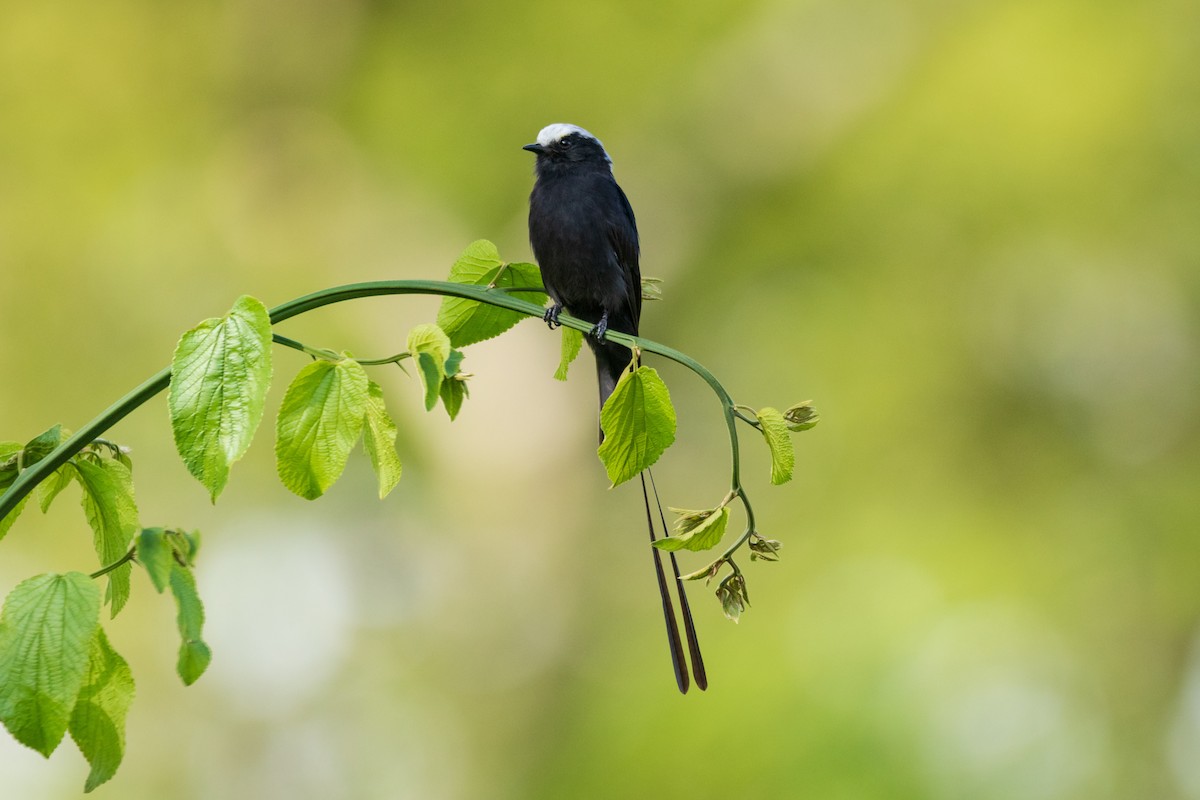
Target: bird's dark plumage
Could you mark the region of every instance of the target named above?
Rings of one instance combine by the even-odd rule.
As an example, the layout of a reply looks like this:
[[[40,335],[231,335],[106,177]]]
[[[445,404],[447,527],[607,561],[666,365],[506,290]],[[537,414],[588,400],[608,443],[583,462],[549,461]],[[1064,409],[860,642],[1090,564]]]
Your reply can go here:
[[[529,228],[531,245],[552,304],[544,318],[553,328],[562,309],[594,326],[587,340],[596,360],[601,408],[612,393],[623,371],[629,367],[633,356],[629,348],[605,339],[606,330],[638,335],[642,303],[639,238],[631,205],[613,176],[609,157],[599,140],[578,126],[559,123],[543,128],[536,142],[523,148],[537,154],[537,180],[530,198]],[[678,688],[686,693],[689,683],[683,649],[659,549],[652,551]],[[691,614],[674,553],[669,553],[696,683],[703,690],[707,680]],[[641,479],[651,540],[656,538],[647,488],[647,477],[654,486],[648,469]],[[658,509],[664,537],[667,526],[659,503]]]
[[[604,320],[605,329],[637,335],[642,304],[638,233],[632,208],[613,176],[609,157],[598,140],[575,126],[558,125],[545,129],[536,144],[526,146],[538,154],[536,183],[530,198],[530,240],[546,289],[557,309],[565,308],[574,316],[598,326]],[[592,335],[587,340],[596,358],[602,407],[623,371],[630,363],[632,355],[628,348]]]

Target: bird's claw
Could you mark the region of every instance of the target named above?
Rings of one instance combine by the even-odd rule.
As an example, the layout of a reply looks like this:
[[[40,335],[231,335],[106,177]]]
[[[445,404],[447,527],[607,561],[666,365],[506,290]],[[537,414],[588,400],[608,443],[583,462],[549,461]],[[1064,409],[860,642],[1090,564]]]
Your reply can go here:
[[[543,318],[551,330],[561,325],[558,318],[563,308],[562,304],[557,303],[546,309]]]
[[[606,311],[597,324],[593,327],[589,333],[590,336],[594,337],[597,341],[601,342],[605,341],[606,333],[608,329],[608,316]]]

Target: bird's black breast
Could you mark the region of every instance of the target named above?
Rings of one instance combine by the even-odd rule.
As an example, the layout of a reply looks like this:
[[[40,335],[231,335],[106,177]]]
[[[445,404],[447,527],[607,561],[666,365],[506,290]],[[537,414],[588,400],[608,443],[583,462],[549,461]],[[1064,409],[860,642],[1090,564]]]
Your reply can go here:
[[[637,229],[632,210],[624,194],[605,165],[605,169],[589,168],[541,172],[530,199],[529,229],[532,249],[541,269],[544,284],[550,296],[576,317],[595,322],[606,312],[609,316],[609,325],[614,329],[636,334],[641,304],[641,293]]]

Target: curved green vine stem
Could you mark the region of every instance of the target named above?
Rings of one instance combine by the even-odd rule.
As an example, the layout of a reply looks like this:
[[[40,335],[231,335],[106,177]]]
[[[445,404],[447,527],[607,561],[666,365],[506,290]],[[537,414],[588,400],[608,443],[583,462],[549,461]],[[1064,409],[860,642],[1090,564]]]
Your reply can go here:
[[[97,417],[75,433],[44,458],[20,473],[12,484],[0,498],[0,518],[6,516],[39,483],[131,412],[165,389],[169,384],[171,371],[169,367],[160,371],[114,403]]]
[[[321,307],[360,298],[400,294],[433,295],[457,297],[508,309],[532,317],[541,317],[545,312],[543,307],[514,296],[510,292],[476,285],[426,280],[392,280],[349,284],[315,292],[279,305],[269,312],[272,325]],[[146,380],[76,432],[43,459],[21,472],[0,498],[0,518],[6,516],[39,483],[130,413],[169,386],[171,368],[167,367]],[[728,561],[730,555],[745,543],[754,532],[754,515],[740,481],[740,454],[735,419],[735,404],[726,390],[711,372],[686,354],[657,342],[609,330],[607,339],[667,358],[691,370],[707,383],[720,400],[729,435],[732,465],[731,474],[731,492],[741,500],[747,516],[747,530],[714,563]],[[564,314],[559,319],[561,324],[586,334],[593,328],[592,324]],[[276,337],[280,344],[307,351],[304,345],[284,337]],[[525,291],[540,290],[528,286]]]

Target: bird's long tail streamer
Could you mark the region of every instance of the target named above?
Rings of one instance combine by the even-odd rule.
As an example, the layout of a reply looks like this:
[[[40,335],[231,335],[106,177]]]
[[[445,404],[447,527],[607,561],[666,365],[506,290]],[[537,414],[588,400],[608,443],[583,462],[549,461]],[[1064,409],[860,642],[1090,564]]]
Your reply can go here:
[[[688,691],[690,682],[680,634],[659,549],[652,547],[653,555],[673,666],[678,687],[682,694]],[[707,677],[691,611],[674,552],[669,554],[676,591],[680,602],[686,640],[696,686],[701,690],[707,689]],[[647,470],[640,474],[649,533],[651,542],[656,541],[655,524],[650,502],[650,494],[652,490],[664,539],[668,534],[666,519],[651,471]]]

